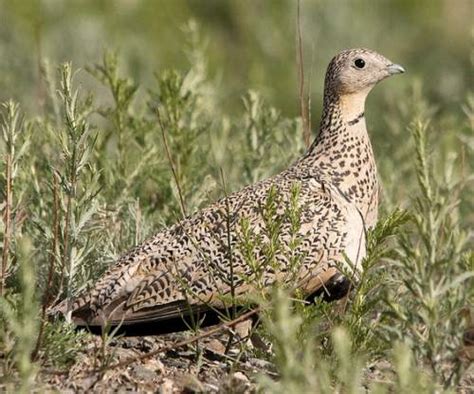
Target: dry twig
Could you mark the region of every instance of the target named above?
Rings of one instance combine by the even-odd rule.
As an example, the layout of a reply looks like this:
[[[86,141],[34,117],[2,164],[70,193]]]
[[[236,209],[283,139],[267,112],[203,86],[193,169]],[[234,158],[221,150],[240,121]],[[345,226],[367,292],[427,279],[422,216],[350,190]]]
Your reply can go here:
[[[298,38],[297,53],[298,76],[299,82],[299,92],[300,108],[301,116],[303,124],[303,136],[306,148],[310,147],[311,132],[311,128],[309,110],[309,94],[305,92],[304,62],[303,57],[303,50],[301,29],[300,14],[300,0],[298,0],[297,5],[297,40]]]
[[[161,118],[160,110],[157,107],[156,112],[158,121],[161,131],[164,145],[168,160],[176,185],[178,191],[180,208],[183,219],[187,217],[186,210],[183,195],[177,172],[171,154],[167,140],[166,135],[165,128]]]
[[[40,326],[35,348],[32,354],[32,359],[35,360],[38,358],[38,353],[42,343],[45,321],[46,323],[46,311],[51,299],[51,288],[56,258],[56,254],[59,237],[59,190],[58,192],[59,187],[57,175],[53,174],[53,221],[52,219],[53,234],[50,259],[48,273],[48,277],[44,296],[42,304],[42,308]]]

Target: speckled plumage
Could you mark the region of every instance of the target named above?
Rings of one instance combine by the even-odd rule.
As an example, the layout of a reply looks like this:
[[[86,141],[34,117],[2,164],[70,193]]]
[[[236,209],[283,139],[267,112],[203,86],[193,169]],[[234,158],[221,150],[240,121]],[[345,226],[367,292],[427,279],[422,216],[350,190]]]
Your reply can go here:
[[[265,225],[260,208],[264,205],[270,188],[275,187],[280,198],[278,210],[281,214],[287,207],[293,185],[298,184],[300,189],[298,202],[301,210],[300,242],[295,252],[302,258],[295,286],[308,295],[319,289],[332,278],[339,276],[336,266],[346,264],[346,269],[360,270],[360,263],[365,254],[365,231],[377,221],[378,187],[375,162],[364,119],[365,96],[378,81],[404,70],[375,52],[365,49],[345,50],[332,59],[326,75],[323,112],[319,135],[306,154],[286,170],[270,178],[249,186],[221,200],[155,235],[123,256],[103,276],[92,289],[75,300],[72,305],[72,318],[78,324],[101,325],[105,322],[131,324],[146,321],[157,321],[178,317],[184,314],[223,306],[222,296],[230,294],[232,281],[236,296],[250,294],[252,290],[252,272],[240,249],[242,237],[242,219],[248,220],[252,233],[266,238]],[[285,281],[287,275],[290,238],[290,223],[283,223],[280,239],[283,251],[276,256],[278,267],[267,267],[264,273],[264,281],[269,287],[276,279]],[[256,262],[265,258],[262,248],[256,247],[254,251]],[[363,58],[365,65],[360,69],[354,62]],[[233,252],[229,254],[229,242]],[[347,258],[353,263],[348,265]]]

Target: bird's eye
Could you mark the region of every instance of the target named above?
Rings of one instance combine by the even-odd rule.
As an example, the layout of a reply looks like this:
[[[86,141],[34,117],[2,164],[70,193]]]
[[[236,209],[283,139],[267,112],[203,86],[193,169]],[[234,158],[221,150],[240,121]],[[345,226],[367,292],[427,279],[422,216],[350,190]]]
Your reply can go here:
[[[360,69],[364,68],[365,64],[365,61],[363,59],[359,58],[354,61],[355,66]]]

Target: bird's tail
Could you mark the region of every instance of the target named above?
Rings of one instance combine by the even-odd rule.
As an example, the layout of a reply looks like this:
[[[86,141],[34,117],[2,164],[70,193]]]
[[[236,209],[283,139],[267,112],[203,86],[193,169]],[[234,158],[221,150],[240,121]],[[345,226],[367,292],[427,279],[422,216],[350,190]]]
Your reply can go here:
[[[65,299],[54,305],[48,308],[47,314],[50,319],[52,319],[64,317],[67,321],[71,321],[71,316],[72,312],[82,308],[87,305],[90,301],[90,295],[86,295],[75,300],[71,300]]]

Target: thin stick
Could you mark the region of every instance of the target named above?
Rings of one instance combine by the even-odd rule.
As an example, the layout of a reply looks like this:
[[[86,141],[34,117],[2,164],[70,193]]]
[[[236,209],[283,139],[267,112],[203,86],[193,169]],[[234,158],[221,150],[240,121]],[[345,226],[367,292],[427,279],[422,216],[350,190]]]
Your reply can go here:
[[[10,152],[6,156],[6,163],[5,174],[6,184],[5,199],[4,218],[3,216],[4,224],[4,238],[3,242],[2,263],[1,269],[0,292],[0,296],[3,296],[6,278],[6,273],[8,264],[9,256],[9,248],[11,233],[11,220],[12,198],[12,156]]]
[[[311,143],[312,118],[311,113],[311,100],[312,82],[312,78],[314,66],[314,56],[315,48],[314,41],[311,48],[311,60],[309,74],[308,79],[308,83],[306,95],[306,100],[307,104],[306,106],[308,118],[308,119],[310,142]]]
[[[67,305],[66,314],[68,314],[70,305],[71,297],[71,284],[72,278],[71,265],[70,244],[70,229],[72,217],[72,209],[73,197],[72,195],[73,191],[69,190],[67,194],[66,211],[66,216],[64,230],[63,253],[63,261],[61,273],[61,278],[60,282],[62,287],[64,283],[65,277],[65,270],[67,266],[68,271],[67,294]],[[72,169],[72,175],[70,183],[73,190],[75,183],[75,169]]]
[[[307,103],[309,102],[306,97],[304,90],[305,84],[304,70],[303,57],[303,50],[301,29],[300,16],[300,0],[298,0],[297,5],[297,36],[298,40],[297,55],[298,75],[299,83],[299,91],[300,109],[303,125],[303,136],[305,145],[308,149],[310,145],[311,132],[311,128],[310,124],[308,107]]]
[[[32,359],[36,360],[42,343],[44,327],[46,320],[46,311],[50,301],[51,295],[51,289],[56,256],[57,247],[59,236],[59,212],[58,179],[53,172],[53,218],[52,222],[53,232],[53,236],[51,248],[51,252],[49,266],[48,277],[44,296],[42,306],[41,321],[37,340],[35,348],[32,354]]]
[[[230,264],[230,273],[229,271],[230,278],[231,296],[232,304],[231,319],[235,318],[236,314],[235,295],[234,269],[234,260],[231,236],[231,216],[230,207],[227,190],[226,189],[225,179],[223,170],[220,167],[220,173],[224,194],[226,210],[226,236],[228,256]]]
[[[181,212],[183,219],[187,217],[186,209],[181,188],[174,162],[173,161],[167,140],[164,125],[162,121],[159,108],[157,108],[156,113],[158,121],[161,131],[164,145],[169,164],[171,168],[172,172],[177,188],[179,197],[179,201]]]

